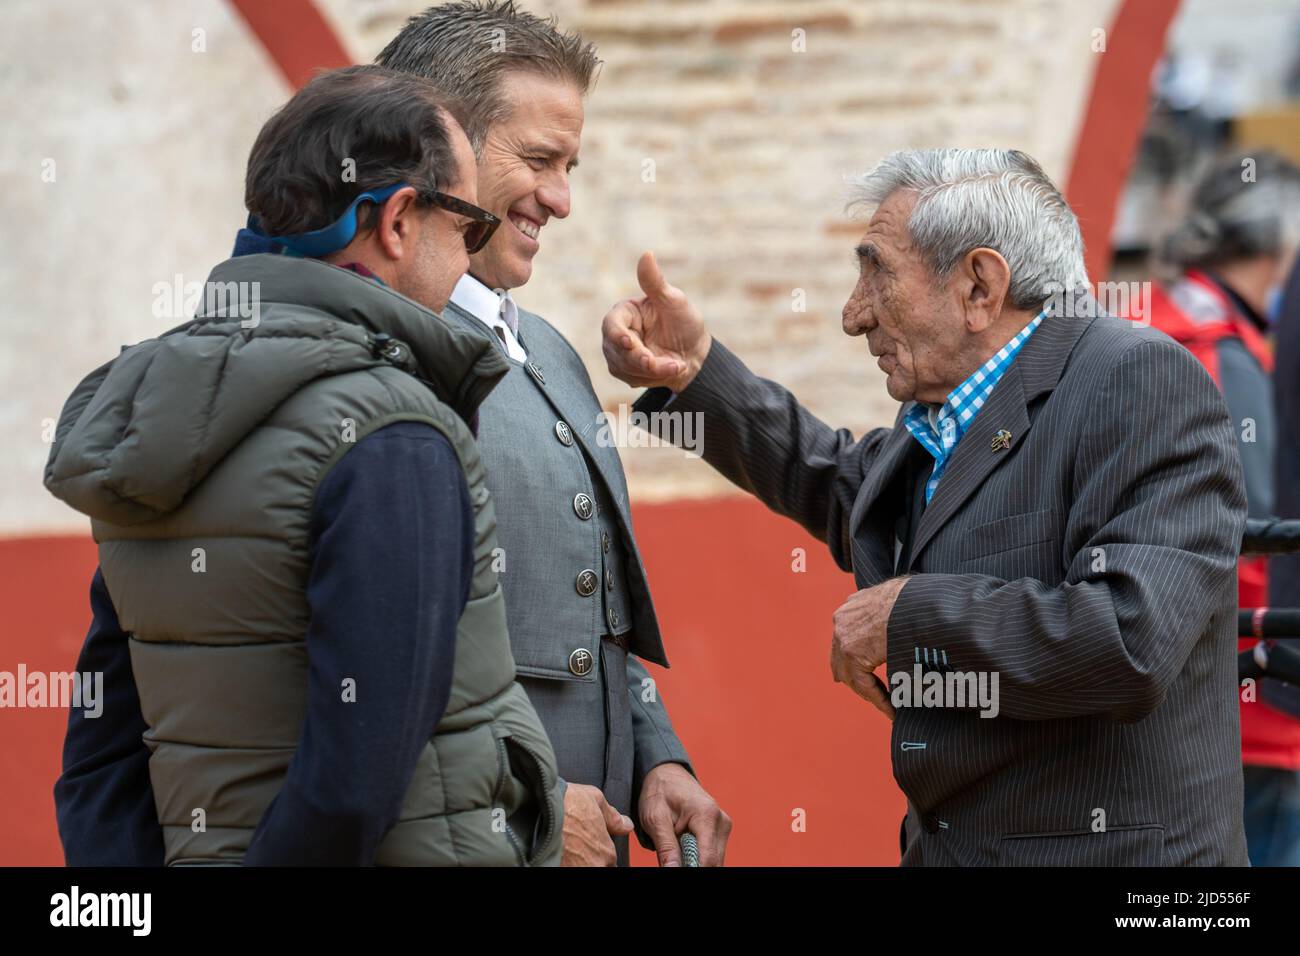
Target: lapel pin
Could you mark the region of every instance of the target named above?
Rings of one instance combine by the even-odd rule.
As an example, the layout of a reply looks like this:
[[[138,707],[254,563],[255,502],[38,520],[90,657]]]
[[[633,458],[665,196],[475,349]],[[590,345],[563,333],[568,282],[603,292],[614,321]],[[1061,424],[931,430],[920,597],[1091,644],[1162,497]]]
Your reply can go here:
[[[1012,435],[1008,430],[1003,429],[998,430],[991,442],[991,449],[995,452],[1009,449],[1011,445]]]

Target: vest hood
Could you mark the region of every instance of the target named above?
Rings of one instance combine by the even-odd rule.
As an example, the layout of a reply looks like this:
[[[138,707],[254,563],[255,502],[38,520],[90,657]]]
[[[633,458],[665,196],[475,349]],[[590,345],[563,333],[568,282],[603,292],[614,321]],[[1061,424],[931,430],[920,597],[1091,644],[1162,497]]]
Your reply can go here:
[[[375,281],[319,261],[275,255],[255,255],[229,260],[215,267],[205,287],[205,299],[194,321],[129,348],[81,382],[63,408],[43,481],[52,494],[91,518],[123,526],[149,521],[172,512],[224,456],[290,396],[317,378],[393,364],[420,379],[467,422],[510,365],[490,341],[445,323],[441,316]]]

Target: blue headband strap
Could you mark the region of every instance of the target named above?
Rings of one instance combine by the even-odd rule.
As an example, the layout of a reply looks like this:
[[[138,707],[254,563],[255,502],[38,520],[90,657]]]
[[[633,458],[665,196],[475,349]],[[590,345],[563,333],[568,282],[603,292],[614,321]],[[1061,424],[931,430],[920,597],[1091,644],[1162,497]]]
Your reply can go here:
[[[390,186],[363,192],[358,195],[339,218],[329,225],[310,232],[287,236],[271,236],[263,232],[256,216],[249,214],[247,228],[259,236],[282,245],[293,255],[306,258],[320,258],[345,248],[355,237],[357,230],[357,206],[365,200],[381,204],[397,191],[408,184],[399,183]]]

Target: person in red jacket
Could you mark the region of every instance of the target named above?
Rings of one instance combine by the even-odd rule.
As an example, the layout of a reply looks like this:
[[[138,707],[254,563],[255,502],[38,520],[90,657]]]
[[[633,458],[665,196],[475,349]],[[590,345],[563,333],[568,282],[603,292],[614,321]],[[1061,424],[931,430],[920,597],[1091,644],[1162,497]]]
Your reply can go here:
[[[1160,246],[1160,259],[1172,269],[1175,278],[1152,289],[1150,323],[1187,347],[1205,367],[1221,389],[1237,431],[1251,519],[1274,515],[1274,457],[1277,438],[1270,377],[1273,367],[1268,318],[1295,257],[1300,223],[1300,169],[1274,153],[1262,152],[1231,156],[1212,164],[1193,189],[1186,216]],[[1300,865],[1300,712],[1278,709],[1286,695],[1270,692],[1268,679],[1252,694],[1242,690],[1241,719],[1248,851],[1253,865]],[[1267,558],[1247,555],[1239,563],[1239,606],[1246,609],[1268,605]],[[1240,650],[1254,646],[1255,640],[1242,640]]]

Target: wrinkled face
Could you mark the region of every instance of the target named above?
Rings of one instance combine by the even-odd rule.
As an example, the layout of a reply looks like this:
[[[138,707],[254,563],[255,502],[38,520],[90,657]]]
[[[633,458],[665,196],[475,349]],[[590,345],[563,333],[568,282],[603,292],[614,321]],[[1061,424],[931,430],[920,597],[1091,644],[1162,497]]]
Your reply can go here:
[[[491,289],[512,289],[524,285],[531,276],[533,259],[542,246],[544,228],[551,218],[566,218],[570,210],[569,172],[577,165],[584,115],[581,93],[572,83],[517,70],[502,78],[502,91],[512,110],[488,130],[478,167],[479,204],[503,220],[489,243],[471,259],[470,273]]]
[[[445,307],[456,284],[468,269],[470,261],[465,244],[465,232],[475,224],[466,217],[433,205],[421,207],[416,217],[418,235],[413,237],[415,255],[404,258],[397,288],[402,293],[435,311],[440,311]],[[476,167],[472,146],[458,124],[448,118],[447,123],[456,163],[454,180],[441,191],[477,206]]]
[[[891,397],[899,401],[915,400],[941,404],[965,376],[959,374],[959,353],[964,345],[962,317],[945,283],[935,277],[912,244],[906,226],[915,202],[914,195],[900,190],[890,195],[876,210],[856,251],[860,277],[842,312],[844,333],[852,336],[865,335],[869,349],[887,378],[886,387]]]

